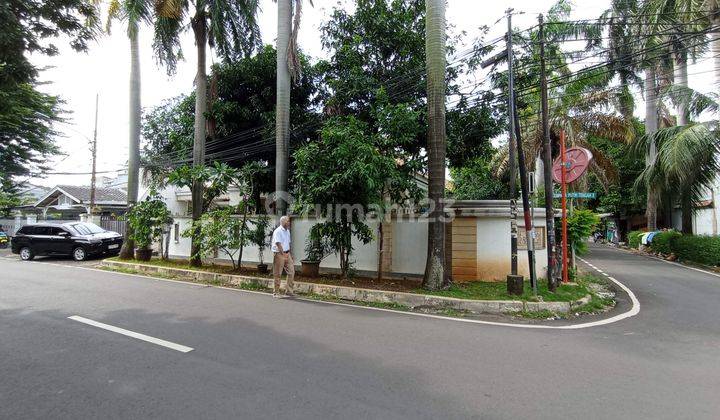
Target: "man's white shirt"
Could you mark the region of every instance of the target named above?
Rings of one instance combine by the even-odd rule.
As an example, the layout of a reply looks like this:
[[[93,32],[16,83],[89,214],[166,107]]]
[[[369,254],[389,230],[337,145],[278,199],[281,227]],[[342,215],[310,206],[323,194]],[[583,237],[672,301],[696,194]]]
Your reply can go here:
[[[271,248],[273,252],[288,252],[290,249],[290,230],[285,228],[281,225],[274,230],[272,237],[272,246]],[[283,249],[281,250],[277,248],[277,243],[281,244]]]

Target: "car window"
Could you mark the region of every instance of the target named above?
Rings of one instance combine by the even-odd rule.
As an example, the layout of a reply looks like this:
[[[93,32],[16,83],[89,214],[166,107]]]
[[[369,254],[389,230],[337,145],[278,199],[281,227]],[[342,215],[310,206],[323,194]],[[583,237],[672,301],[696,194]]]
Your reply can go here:
[[[101,233],[105,230],[94,224],[90,223],[79,223],[71,225],[82,235]]]
[[[33,234],[38,235],[51,235],[51,228],[46,226],[35,226],[33,230]]]
[[[61,232],[66,232],[65,230],[59,227],[50,227],[50,235],[56,236],[60,235]]]
[[[80,223],[78,223],[76,224],[71,225],[71,228],[75,230],[78,234],[82,235],[86,235],[91,233]]]

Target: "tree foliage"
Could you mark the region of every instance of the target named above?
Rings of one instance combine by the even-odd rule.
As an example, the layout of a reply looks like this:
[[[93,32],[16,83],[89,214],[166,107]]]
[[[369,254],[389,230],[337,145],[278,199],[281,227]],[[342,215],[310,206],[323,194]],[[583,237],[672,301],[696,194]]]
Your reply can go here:
[[[84,51],[97,32],[98,12],[93,3],[82,0],[7,0],[0,3],[0,92],[0,180],[0,187],[5,194],[14,195],[17,177],[39,175],[45,167],[46,158],[59,152],[55,142],[56,132],[52,125],[60,120],[61,100],[57,97],[37,91],[39,71],[28,59],[31,54],[57,55],[59,50],[54,40],[60,37],[67,37],[72,48],[79,51]]]
[[[148,248],[153,242],[161,239],[164,231],[164,226],[172,222],[172,216],[161,196],[152,191],[147,198],[133,206],[127,214],[128,223],[132,226],[132,238],[139,249]]]
[[[456,168],[451,168],[450,172],[453,183],[453,187],[449,193],[454,199],[461,200],[474,200],[505,199],[509,197],[509,193],[508,186],[499,179],[495,177],[487,160],[481,157],[479,157],[464,166]]]
[[[396,168],[396,161],[391,157],[382,155],[378,148],[378,137],[367,138],[368,126],[351,115],[347,117],[336,117],[328,121],[322,129],[320,141],[306,145],[295,152],[298,205],[312,211],[324,221],[313,226],[310,233],[312,238],[327,243],[330,249],[339,255],[342,274],[347,276],[351,263],[350,257],[354,248],[352,243],[353,237],[361,243],[369,243],[373,236],[372,231],[366,223],[365,216],[372,205],[379,206],[382,200],[378,192]]]

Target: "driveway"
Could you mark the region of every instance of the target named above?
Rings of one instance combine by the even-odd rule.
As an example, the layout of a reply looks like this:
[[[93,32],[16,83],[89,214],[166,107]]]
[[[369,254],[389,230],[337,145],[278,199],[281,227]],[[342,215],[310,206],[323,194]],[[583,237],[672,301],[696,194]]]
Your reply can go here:
[[[640,314],[615,323],[578,330],[540,330],[473,324],[301,300],[275,300],[269,295],[151,279],[72,266],[26,262],[0,257],[0,418],[8,418],[384,418],[464,418],[717,419],[720,415],[720,304],[720,278],[609,248],[593,247],[586,260],[632,288],[641,303]]]

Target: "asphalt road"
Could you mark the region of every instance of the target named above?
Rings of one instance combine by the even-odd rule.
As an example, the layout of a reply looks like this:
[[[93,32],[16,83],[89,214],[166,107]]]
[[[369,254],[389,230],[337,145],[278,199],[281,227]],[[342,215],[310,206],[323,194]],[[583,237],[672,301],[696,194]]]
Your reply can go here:
[[[642,306],[638,315],[615,323],[578,330],[537,330],[465,323],[298,300],[276,300],[266,295],[155,280],[54,263],[21,262],[14,258],[0,257],[0,418],[468,418],[501,419],[543,418],[636,419],[718,419],[720,413],[720,278],[609,248],[592,247],[588,261],[633,289]],[[72,320],[74,315],[192,348],[188,353]]]

